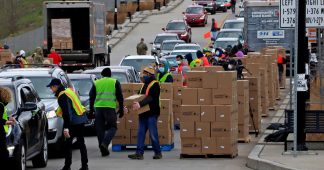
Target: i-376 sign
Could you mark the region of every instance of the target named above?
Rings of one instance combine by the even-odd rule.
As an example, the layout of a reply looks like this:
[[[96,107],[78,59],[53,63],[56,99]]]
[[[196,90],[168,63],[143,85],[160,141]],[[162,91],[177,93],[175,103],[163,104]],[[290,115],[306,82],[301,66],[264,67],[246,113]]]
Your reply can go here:
[[[324,27],[324,0],[306,0],[307,5],[306,6],[306,27]],[[296,20],[295,21],[296,9],[296,0],[280,0],[280,27],[283,28],[294,28]]]

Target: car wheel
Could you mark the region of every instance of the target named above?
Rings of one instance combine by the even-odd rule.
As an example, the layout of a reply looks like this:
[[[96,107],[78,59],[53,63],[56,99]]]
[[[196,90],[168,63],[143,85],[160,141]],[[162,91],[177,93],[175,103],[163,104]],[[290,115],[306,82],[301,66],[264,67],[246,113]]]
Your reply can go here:
[[[42,168],[47,166],[48,156],[48,143],[46,134],[43,138],[42,148],[40,153],[32,159],[33,166],[36,168]]]
[[[15,150],[14,157],[12,167],[13,165],[13,169],[18,170],[25,170],[26,168],[26,157],[25,142],[22,140],[21,139],[18,146]]]

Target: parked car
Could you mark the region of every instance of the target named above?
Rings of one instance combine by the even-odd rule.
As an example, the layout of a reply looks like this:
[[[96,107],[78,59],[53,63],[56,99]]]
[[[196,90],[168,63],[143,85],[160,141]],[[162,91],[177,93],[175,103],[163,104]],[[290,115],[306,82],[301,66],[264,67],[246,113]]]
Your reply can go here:
[[[31,65],[30,68],[12,68],[12,66],[8,65],[4,69],[0,70],[0,77],[8,77],[23,76],[26,78],[30,79],[34,86],[38,94],[41,101],[45,106],[45,110],[48,121],[48,136],[47,136],[50,149],[53,149],[53,154],[60,153],[62,150],[63,143],[65,139],[63,135],[63,118],[57,116],[55,111],[58,107],[57,99],[56,98],[50,89],[51,88],[45,87],[50,83],[51,79],[56,78],[60,79],[62,83],[66,88],[71,87],[69,88],[74,88],[72,83],[69,79],[64,71],[59,67],[55,65],[43,65],[47,67],[42,67],[42,65],[37,65],[34,69]]]
[[[161,34],[157,34],[155,38],[154,42],[149,43],[152,44],[151,53],[151,55],[157,55],[159,50],[160,50],[161,45],[164,40],[179,40],[179,38],[177,34],[171,33],[159,33]]]
[[[217,35],[216,39],[219,38],[237,38],[239,39],[241,44],[245,43],[244,42],[243,31],[242,29],[221,29]]]
[[[229,9],[232,7],[231,0],[225,0],[225,8],[226,6],[228,10]]]
[[[173,72],[177,70],[178,66],[176,58],[176,55],[169,55],[161,57],[166,60],[168,62],[170,70],[170,72]]]
[[[179,39],[183,40],[188,43],[192,42],[191,41],[192,36],[191,27],[185,22],[187,21],[181,20],[172,20],[170,21],[169,21],[165,28],[161,28],[167,33],[176,33],[178,35]]]
[[[202,51],[202,49],[200,45],[196,43],[187,43],[183,44],[177,44],[174,46],[173,51],[176,50],[197,50],[195,51],[199,50]]]
[[[223,28],[221,29],[243,29],[244,27],[244,18],[239,18],[241,19],[236,19],[226,20],[223,25]]]
[[[216,10],[218,11],[227,12],[226,2],[227,3],[225,0],[216,0]]]
[[[82,105],[86,107],[88,112],[90,110],[90,106],[89,99],[90,98],[89,94],[90,90],[94,84],[94,81],[97,79],[95,75],[91,74],[68,74],[68,76],[72,83],[74,87],[74,89],[77,93],[79,96]],[[94,119],[87,119],[89,120],[85,123],[85,127],[90,129],[91,130],[95,130],[94,121]]]
[[[199,5],[203,6],[207,12],[210,12],[211,14],[215,14],[217,9],[216,2],[215,0],[196,0],[195,2]]]
[[[234,46],[239,44],[240,42],[238,38],[220,38],[216,39],[216,41],[214,43],[213,49],[213,53],[215,49],[218,48],[226,49],[229,46],[234,47]]]
[[[187,24],[193,26],[191,25],[205,26],[207,24],[208,18],[207,12],[205,10],[203,6],[199,5],[190,5],[190,7],[189,5],[184,13],[183,11],[184,16],[184,20],[185,20]]]
[[[140,74],[142,67],[144,67],[153,64],[160,63],[160,62],[157,56],[143,55],[128,55],[130,56],[125,56],[122,60],[119,65],[122,66],[130,66],[134,67],[135,70]]]
[[[173,49],[175,45],[180,44],[184,44],[186,43],[182,40],[166,40],[162,42],[159,56],[162,57],[160,56],[168,55]]]
[[[118,80],[119,82],[124,83],[136,83],[140,82],[140,79],[138,73],[133,67],[129,66],[103,66],[99,67],[94,68],[96,69],[86,70],[81,73],[86,74],[92,74],[96,75],[97,80],[98,79],[102,78],[101,73],[104,68],[110,68],[112,73],[112,77]]]
[[[14,170],[22,170],[26,169],[26,160],[32,160],[33,167],[38,168],[46,167],[48,159],[48,139],[47,132],[48,124],[45,112],[45,107],[38,95],[31,81],[20,76],[14,76],[10,78],[0,78],[0,86],[8,88],[11,92],[12,99],[10,103],[6,106],[8,116],[14,117],[17,121],[16,125],[9,126],[9,130],[6,139],[7,145],[7,149],[9,152],[9,158],[11,162],[9,167]]]

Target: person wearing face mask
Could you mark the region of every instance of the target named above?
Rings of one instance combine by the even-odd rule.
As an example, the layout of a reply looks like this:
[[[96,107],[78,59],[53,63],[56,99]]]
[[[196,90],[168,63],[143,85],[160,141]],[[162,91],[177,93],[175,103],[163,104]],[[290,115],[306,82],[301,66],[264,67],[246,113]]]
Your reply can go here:
[[[159,65],[157,73],[157,77],[156,77],[159,82],[162,83],[172,83],[173,81],[172,75],[169,72],[169,67],[167,61],[162,61]]]
[[[144,146],[145,138],[147,130],[149,130],[149,134],[154,152],[153,159],[161,159],[162,155],[159,142],[157,126],[157,121],[160,114],[160,86],[159,82],[155,79],[155,70],[147,66],[143,71],[144,84],[139,94],[143,94],[146,96],[143,100],[139,102],[135,102],[132,107],[133,110],[137,110],[145,105],[149,105],[150,110],[139,115],[139,127],[137,131],[137,148],[135,154],[128,155],[128,158],[141,160],[145,158],[143,157],[144,151]]]
[[[187,85],[186,80],[186,71],[184,70],[189,70],[189,67],[187,63],[183,61],[185,60],[182,59],[184,59],[182,55],[178,55],[177,57],[176,55],[176,58],[178,66],[178,70],[177,71],[179,75],[180,73],[183,77],[183,86],[186,86]]]

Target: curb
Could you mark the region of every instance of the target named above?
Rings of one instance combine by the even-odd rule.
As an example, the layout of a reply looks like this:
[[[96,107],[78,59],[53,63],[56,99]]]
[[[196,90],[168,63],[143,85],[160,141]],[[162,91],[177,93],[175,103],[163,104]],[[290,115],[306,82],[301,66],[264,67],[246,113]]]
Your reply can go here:
[[[161,10],[159,11],[155,9],[156,10],[149,10],[137,12],[132,15],[132,21],[131,21],[128,19],[126,19],[124,23],[118,26],[122,29],[116,30],[114,30],[109,38],[108,42],[112,47],[113,48],[129,34],[136,26],[148,17],[154,15],[166,14],[167,13],[175,8],[185,0],[172,0],[174,1],[170,1],[166,6],[161,7]]]

